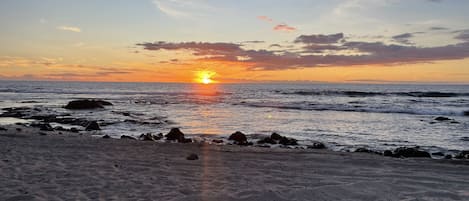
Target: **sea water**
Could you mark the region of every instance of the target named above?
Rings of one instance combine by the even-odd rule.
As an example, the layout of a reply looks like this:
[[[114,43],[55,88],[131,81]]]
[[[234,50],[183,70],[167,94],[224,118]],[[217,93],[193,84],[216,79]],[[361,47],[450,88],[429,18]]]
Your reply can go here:
[[[236,131],[241,131],[248,134],[263,134],[268,135],[274,132],[298,139],[304,144],[319,140],[334,150],[352,150],[358,147],[363,147],[374,150],[387,150],[402,146],[419,146],[425,149],[435,151],[468,150],[469,146],[469,86],[459,85],[388,85],[366,84],[211,84],[141,83],[57,82],[21,81],[0,81],[0,108],[15,107],[36,107],[45,108],[47,113],[62,114],[99,121],[103,126],[99,134],[106,134],[115,137],[126,135],[138,136],[143,133],[167,133],[171,127],[179,127],[185,134],[223,138]],[[98,110],[72,111],[62,108],[68,101],[85,98],[100,99],[112,102],[113,106]],[[452,119],[448,121],[435,121],[440,115]],[[13,123],[12,119],[8,119],[8,123]]]

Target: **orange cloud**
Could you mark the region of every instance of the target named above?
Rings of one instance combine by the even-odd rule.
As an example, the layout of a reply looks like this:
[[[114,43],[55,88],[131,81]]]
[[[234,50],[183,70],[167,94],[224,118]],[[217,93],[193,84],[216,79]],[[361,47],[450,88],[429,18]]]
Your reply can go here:
[[[280,24],[276,25],[273,29],[273,30],[278,31],[285,31],[290,32],[298,30],[295,27],[289,26],[286,24]]]

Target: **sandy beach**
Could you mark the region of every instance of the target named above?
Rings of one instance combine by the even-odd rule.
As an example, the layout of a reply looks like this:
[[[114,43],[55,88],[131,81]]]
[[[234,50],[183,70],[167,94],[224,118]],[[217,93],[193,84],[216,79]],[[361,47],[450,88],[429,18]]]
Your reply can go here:
[[[21,131],[17,131],[13,126],[9,126],[7,131],[0,131],[0,200],[189,200],[429,200],[469,200],[469,162],[462,160],[409,159],[390,158],[368,153],[354,153],[334,152],[327,150],[300,150],[276,148],[244,147],[233,145],[222,146],[196,143],[183,144],[175,143],[160,143],[130,140],[106,139],[70,133],[41,132],[33,128],[21,127]],[[190,154],[198,154],[199,160],[186,160]]]

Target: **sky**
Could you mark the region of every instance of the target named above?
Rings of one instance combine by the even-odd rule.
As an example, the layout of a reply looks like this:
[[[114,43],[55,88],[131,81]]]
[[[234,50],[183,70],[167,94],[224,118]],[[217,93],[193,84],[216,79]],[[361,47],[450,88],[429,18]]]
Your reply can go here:
[[[318,82],[365,83],[469,83],[469,1],[462,0],[237,0],[81,0],[0,0],[0,80],[102,81],[119,82],[194,82],[202,72],[208,72],[213,80],[220,83],[261,82]]]

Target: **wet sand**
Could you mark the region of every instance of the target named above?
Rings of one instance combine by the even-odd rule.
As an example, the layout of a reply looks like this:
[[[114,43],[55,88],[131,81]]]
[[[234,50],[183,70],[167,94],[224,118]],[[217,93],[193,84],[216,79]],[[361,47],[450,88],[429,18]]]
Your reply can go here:
[[[10,126],[7,131],[0,131],[0,200],[215,200],[381,200],[469,200],[469,162],[460,160],[410,159],[389,158],[373,154],[332,152],[327,150],[299,150],[275,148],[243,147],[232,145],[223,146],[194,143],[189,144],[161,143],[129,140],[105,139],[69,133],[58,135],[51,132],[40,135],[40,131],[30,128],[23,128],[19,132]],[[186,160],[187,155],[198,154],[199,160]]]

